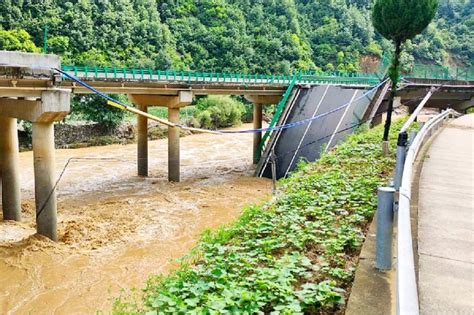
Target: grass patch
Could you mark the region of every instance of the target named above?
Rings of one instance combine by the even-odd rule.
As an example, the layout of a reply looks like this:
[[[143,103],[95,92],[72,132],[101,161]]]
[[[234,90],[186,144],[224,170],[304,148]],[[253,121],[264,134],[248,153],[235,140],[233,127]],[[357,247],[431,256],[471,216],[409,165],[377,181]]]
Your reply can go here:
[[[239,220],[229,226],[223,227],[213,232],[207,231],[196,248],[185,260],[180,269],[168,276],[154,276],[150,278],[138,303],[118,298],[112,311],[116,314],[131,314],[135,313],[158,314],[251,314],[260,312],[275,314],[326,314],[343,313],[353,279],[359,253],[369,224],[376,209],[376,188],[387,181],[393,170],[395,159],[394,155],[384,157],[381,153],[382,126],[368,131],[362,131],[351,136],[343,143],[315,163],[303,164],[287,179],[280,182],[282,193],[272,201],[260,206],[254,205],[246,208]],[[390,136],[393,146],[402,121],[394,122]]]

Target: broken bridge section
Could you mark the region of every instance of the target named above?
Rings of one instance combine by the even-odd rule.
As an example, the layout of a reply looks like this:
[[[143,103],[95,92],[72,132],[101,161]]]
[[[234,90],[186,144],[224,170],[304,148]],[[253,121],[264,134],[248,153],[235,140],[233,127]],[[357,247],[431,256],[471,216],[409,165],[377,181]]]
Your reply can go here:
[[[327,85],[300,86],[295,87],[277,124],[278,126],[313,119],[307,123],[291,128],[274,131],[271,135],[257,167],[256,176],[272,177],[271,165],[273,158],[276,165],[276,179],[286,177],[297,165],[299,160],[315,161],[326,151],[344,139],[350,134],[362,123],[364,115],[372,101],[376,96],[377,89],[368,90],[352,87],[346,87]]]
[[[55,159],[54,132],[54,122],[62,119],[70,112],[70,90],[62,89],[58,86],[60,78],[56,77],[52,69],[60,67],[59,56],[5,51],[0,51],[0,184],[2,192],[2,211],[4,220],[21,220],[20,172],[18,146],[17,118],[32,122],[32,136],[35,184],[35,197],[37,232],[53,240],[57,240],[57,217]]]

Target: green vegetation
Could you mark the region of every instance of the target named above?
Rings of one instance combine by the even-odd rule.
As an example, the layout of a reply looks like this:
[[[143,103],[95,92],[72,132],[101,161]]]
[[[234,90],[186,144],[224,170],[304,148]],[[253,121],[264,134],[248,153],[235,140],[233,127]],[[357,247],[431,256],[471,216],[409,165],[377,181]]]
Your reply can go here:
[[[0,50],[20,51],[25,52],[39,52],[40,50],[36,47],[35,43],[31,40],[31,36],[24,30],[19,29],[9,30],[2,30],[0,27]]]
[[[394,165],[394,156],[383,157],[379,143],[383,128],[378,128],[357,133],[316,162],[304,165],[288,179],[281,182],[281,193],[273,200],[261,206],[256,205],[247,207],[238,221],[231,225],[205,234],[193,253],[188,256],[185,264],[172,275],[151,277],[144,291],[143,301],[135,302],[119,299],[115,303],[113,313],[118,314],[142,313],[151,314],[215,314],[228,313],[251,314],[259,312],[278,314],[324,314],[333,313],[344,308],[357,263],[357,257],[364,239],[367,228],[376,208],[376,188],[388,180]],[[394,138],[403,121],[398,121],[390,136]]]
[[[381,52],[390,50],[390,43],[374,32],[370,19],[370,14],[374,0],[348,0],[326,1],[293,0],[275,1],[253,0],[179,0],[154,0],[86,1],[78,0],[16,1],[8,0],[0,2],[0,29],[7,30],[0,33],[0,49],[39,50],[3,44],[6,38],[12,36],[22,38],[21,34],[10,34],[11,30],[24,30],[29,34],[36,47],[43,47],[44,26],[48,25],[48,51],[62,55],[64,63],[82,65],[127,66],[182,70],[266,73],[288,73],[294,69],[305,70],[319,68],[352,70],[360,68],[360,55],[380,56]],[[474,47],[473,37],[474,9],[470,0],[442,0],[434,23],[426,32],[407,43],[407,61],[415,59],[425,62],[444,64],[451,62],[463,64],[472,64]]]
[[[6,0],[0,2],[0,49],[39,52],[43,46],[44,28],[48,25],[48,52],[61,55],[63,64],[95,66],[107,66],[204,71],[256,73],[281,73],[288,74],[294,70],[338,70],[343,71],[374,70],[373,61],[392,48],[390,42],[374,31],[370,16],[375,0],[345,0],[323,1],[293,0],[276,1],[254,0],[178,0],[110,0],[94,1],[76,0],[18,1]],[[435,63],[441,65],[472,65],[474,58],[474,8],[470,0],[441,0],[437,15],[431,26],[422,34],[406,42],[401,58],[405,68],[409,69],[415,60],[425,63]],[[84,103],[84,98],[77,101],[74,109],[78,114],[113,124],[120,118],[115,113],[113,117],[99,110],[91,109],[92,113],[84,112],[96,105]]]
[[[201,98],[196,104],[197,110],[194,116],[196,118],[190,123],[195,127],[199,127],[209,129],[216,129],[225,127],[229,127],[240,124],[242,120],[242,116],[245,112],[245,108],[243,104],[237,100],[229,96],[218,96],[212,95],[205,98]]]
[[[83,120],[96,122],[104,125],[112,129],[122,122],[122,121],[125,116],[125,111],[109,106],[106,100],[92,95],[74,95],[71,104],[73,116],[68,119],[79,120]],[[128,101],[125,95],[113,95],[111,96],[122,101]]]
[[[388,72],[391,82],[391,89],[383,139],[387,141],[391,123],[391,119],[393,108],[394,97],[395,97],[400,76],[401,66],[400,61],[403,43],[421,33],[429,24],[435,16],[438,5],[438,0],[376,0],[372,13],[372,19],[374,27],[387,39],[393,41],[395,48],[391,65]]]

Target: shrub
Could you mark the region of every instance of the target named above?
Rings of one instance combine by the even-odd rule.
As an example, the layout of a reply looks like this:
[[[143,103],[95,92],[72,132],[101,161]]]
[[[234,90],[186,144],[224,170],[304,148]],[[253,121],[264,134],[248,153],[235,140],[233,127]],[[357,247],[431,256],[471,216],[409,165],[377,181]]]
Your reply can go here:
[[[242,115],[245,111],[244,105],[240,102],[228,96],[209,96],[200,100],[196,103],[197,111],[194,115],[196,119],[193,123],[195,127],[199,127],[209,129],[214,129],[233,126],[240,124]]]
[[[106,100],[94,95],[75,95],[72,100],[72,115],[71,119],[83,120],[95,122],[106,126],[112,128],[121,123],[125,116],[125,111],[107,105]],[[116,97],[118,96],[111,96],[115,98],[123,98],[124,96]]]

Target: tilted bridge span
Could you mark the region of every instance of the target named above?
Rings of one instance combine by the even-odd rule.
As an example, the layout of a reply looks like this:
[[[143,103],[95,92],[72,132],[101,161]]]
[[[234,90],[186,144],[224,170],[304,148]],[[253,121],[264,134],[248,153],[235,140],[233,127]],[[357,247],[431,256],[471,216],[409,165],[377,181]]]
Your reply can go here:
[[[326,111],[330,111],[346,102],[337,119],[326,119],[324,128],[329,132],[326,142],[316,142],[318,146],[329,141],[331,145],[336,145],[340,132],[349,133],[358,123],[370,120],[375,124],[379,123],[386,106],[389,89],[387,84],[383,84],[381,75],[375,73],[299,72],[292,75],[270,75],[135,69],[61,66],[58,56],[8,52],[0,52],[0,172],[2,179],[3,219],[19,220],[21,209],[18,156],[17,119],[31,120],[33,127],[33,142],[37,220],[37,232],[56,240],[56,208],[54,159],[54,122],[62,120],[70,111],[70,93],[83,94],[95,93],[94,89],[104,93],[128,95],[129,101],[138,109],[137,124],[137,163],[139,176],[148,176],[148,118],[145,114],[150,106],[167,106],[170,125],[168,131],[168,176],[170,181],[180,181],[179,116],[180,108],[190,105],[194,96],[215,94],[244,95],[254,106],[254,130],[250,130],[254,138],[253,151],[254,163],[264,160],[259,167],[259,175],[264,174],[271,150],[283,138],[279,126],[297,124],[305,132],[296,150],[299,155],[293,153],[285,175],[299,157],[307,157],[300,147],[304,138],[322,131],[308,128]],[[421,97],[433,86],[439,86],[426,106],[441,108],[449,107],[462,111],[473,106],[474,75],[470,71],[457,76],[455,80],[445,75],[430,77],[406,77],[398,94],[401,103]],[[270,128],[262,128],[262,108],[268,104],[277,104],[276,113],[270,124]],[[307,123],[301,124],[297,122],[306,119]],[[62,69],[63,74],[53,69]],[[349,123],[350,128],[344,128]]]

